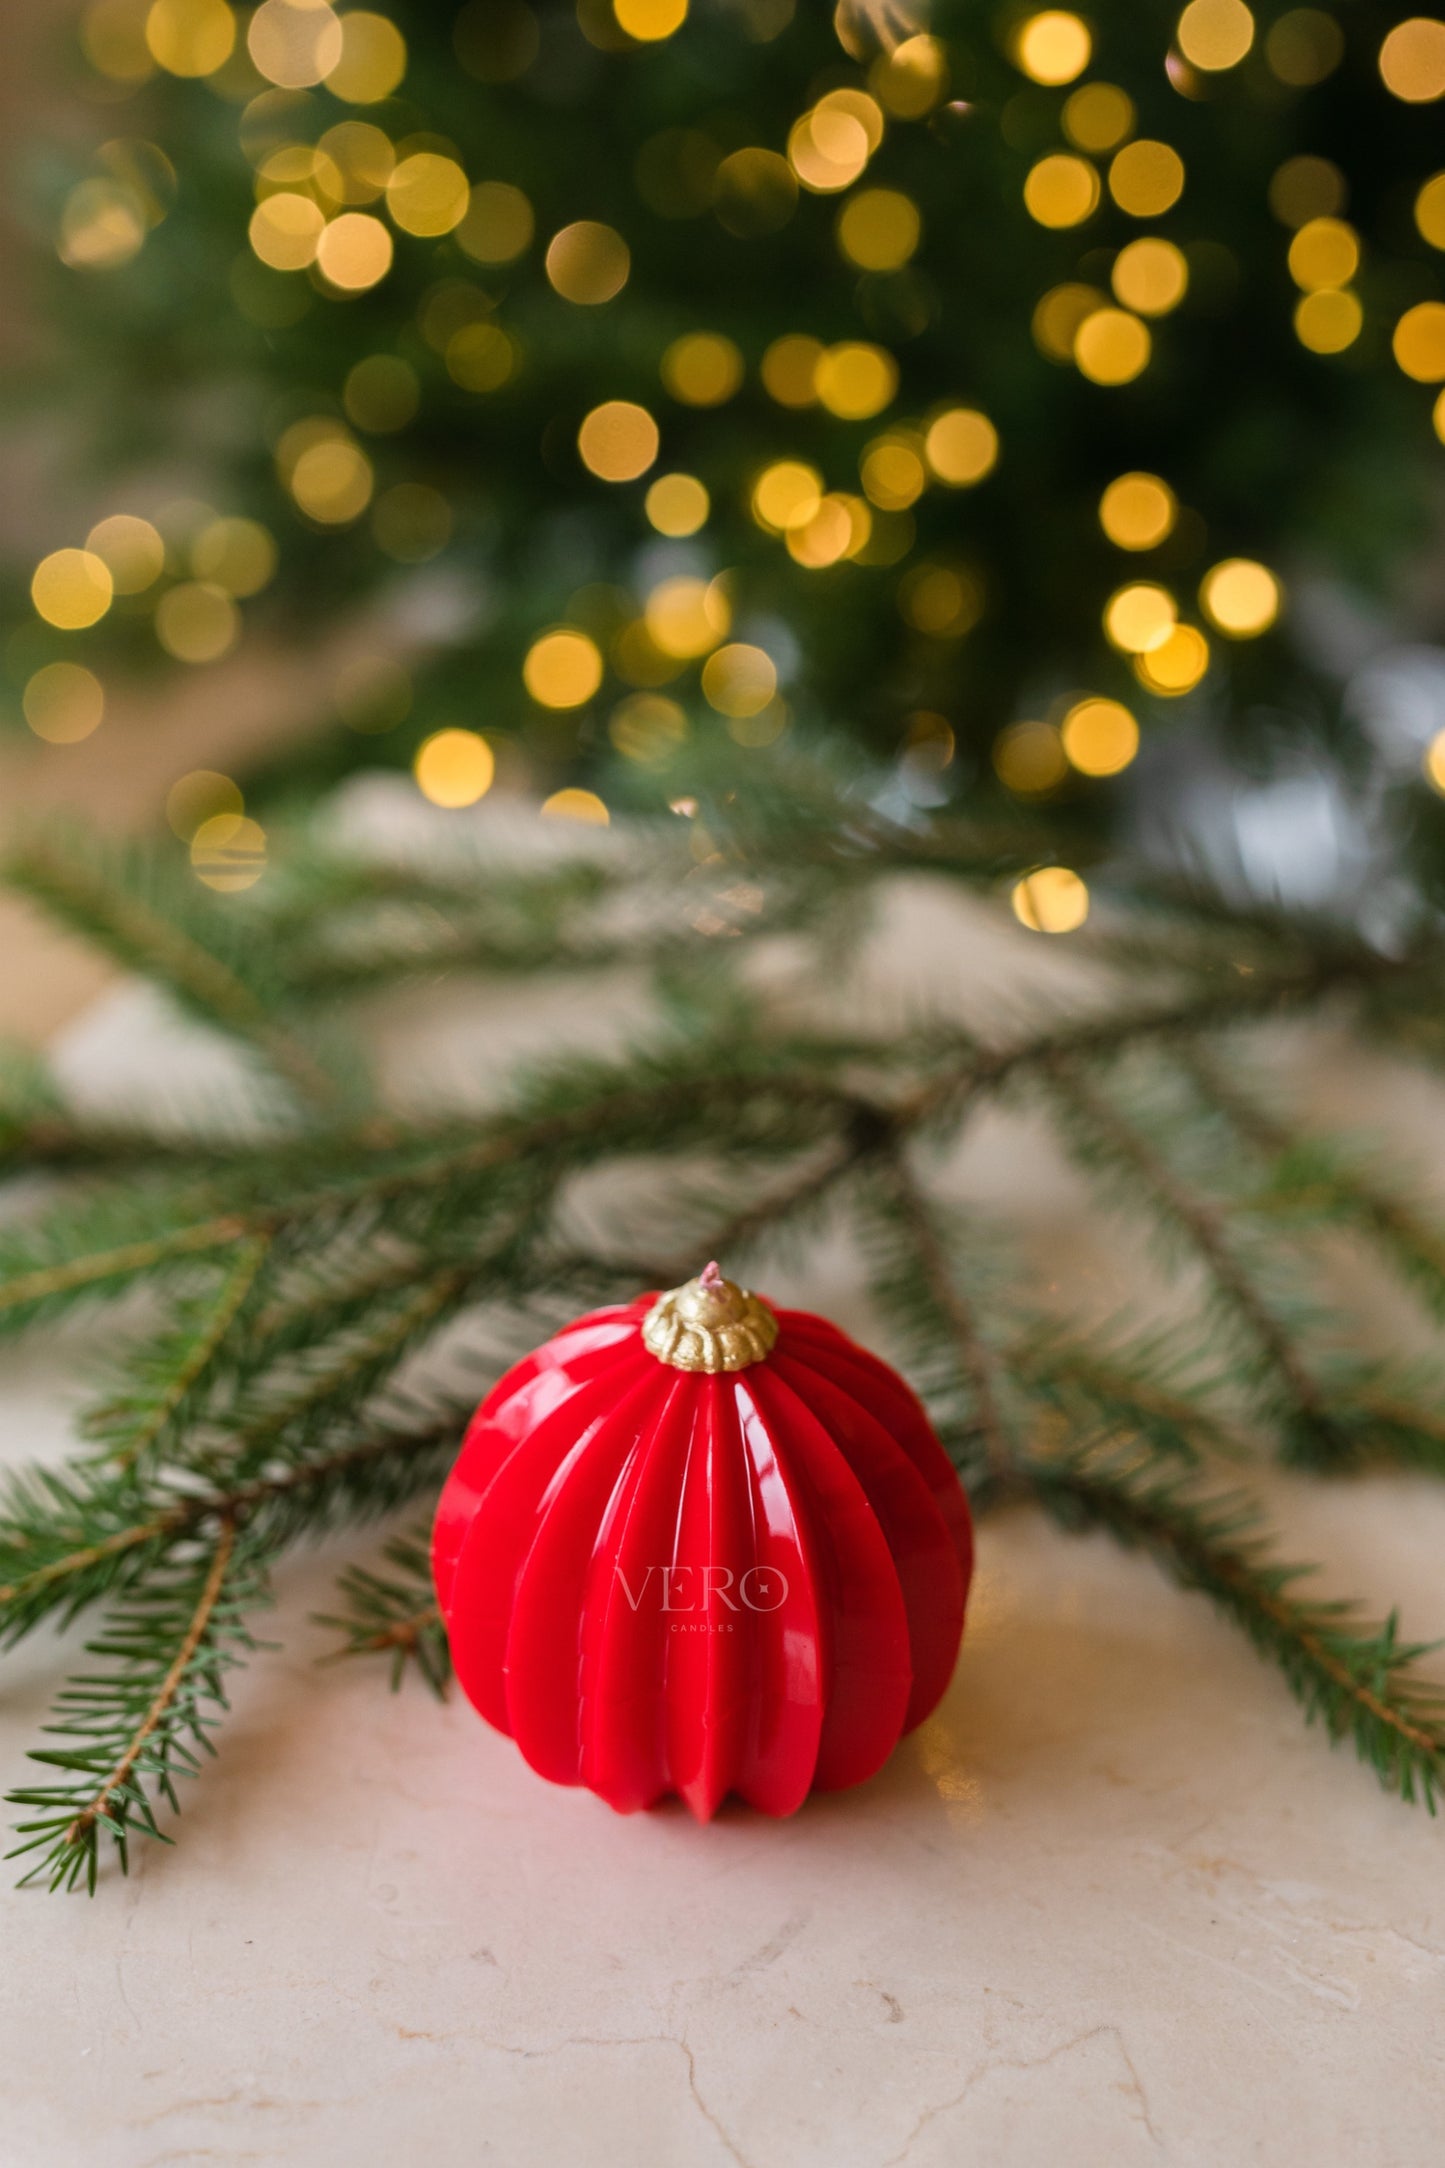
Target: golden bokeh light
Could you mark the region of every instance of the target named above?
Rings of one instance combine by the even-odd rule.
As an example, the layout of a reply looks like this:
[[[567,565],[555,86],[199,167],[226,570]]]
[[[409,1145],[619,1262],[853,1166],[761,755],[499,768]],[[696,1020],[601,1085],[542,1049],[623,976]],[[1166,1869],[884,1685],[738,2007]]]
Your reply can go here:
[[[420,237],[436,237],[453,231],[463,220],[469,208],[471,190],[464,170],[455,159],[435,151],[419,151],[399,160],[386,186],[386,204],[394,223],[410,234]]]
[[[1169,591],[1154,583],[1133,582],[1117,590],[1107,603],[1103,615],[1104,631],[1113,645],[1124,653],[1141,654],[1162,647],[1171,636],[1177,623],[1177,605]]]
[[[1434,735],[1422,756],[1422,771],[1427,781],[1435,791],[1445,797],[1445,728]]]
[[[699,531],[707,521],[711,507],[709,494],[704,484],[697,478],[685,473],[672,473],[657,478],[649,487],[644,502],[645,516],[657,532],[675,538],[689,536]]]
[[[754,484],[751,496],[751,511],[759,524],[774,532],[781,532],[796,524],[802,524],[814,516],[823,495],[823,478],[812,466],[796,461],[778,461],[765,469]]]
[[[666,767],[689,736],[686,714],[674,700],[657,693],[633,693],[624,698],[612,712],[608,724],[609,739],[620,755],[644,767]]]
[[[613,10],[618,25],[629,37],[640,42],[657,42],[672,36],[682,25],[688,14],[688,0],[612,0]]]
[[[729,717],[726,722],[727,735],[738,745],[747,749],[761,749],[776,743],[789,727],[790,717],[786,703],[779,698],[757,714],[745,717]]]
[[[333,425],[322,434],[306,423],[293,425],[296,431],[310,430],[310,440],[296,448],[294,458],[282,458],[283,476],[297,506],[306,516],[321,525],[346,525],[358,518],[370,502],[374,484],[373,468],[365,454],[339,426]],[[294,436],[289,430],[282,441],[282,450]]]
[[[597,645],[585,632],[565,627],[548,632],[534,642],[523,661],[523,682],[532,699],[546,708],[564,710],[582,706],[593,697],[602,682],[603,660]]]
[[[1253,560],[1233,557],[1216,564],[1204,575],[1199,592],[1201,606],[1214,627],[1233,638],[1253,638],[1265,632],[1278,619],[1282,598],[1279,580],[1265,565]]]
[[[1358,237],[1349,225],[1335,218],[1321,217],[1306,221],[1295,234],[1288,250],[1288,266],[1295,283],[1307,292],[1347,286],[1360,264],[1360,247]]]
[[[237,39],[236,16],[224,0],[154,0],[145,17],[145,39],[150,55],[164,71],[182,78],[198,78],[214,74],[229,59]]]
[[[71,662],[58,661],[40,667],[27,680],[22,697],[22,707],[28,726],[37,737],[54,744],[72,744],[85,740],[98,728],[104,716],[105,698],[101,682],[89,669]]]
[[[1094,779],[1117,775],[1134,761],[1139,747],[1138,725],[1130,710],[1117,700],[1090,696],[1074,704],[1066,713],[1061,728],[1062,748],[1071,766],[1079,773]]]
[[[577,443],[582,462],[597,478],[614,483],[635,480],[655,463],[661,445],[657,423],[646,409],[630,401],[614,400],[605,402],[589,412],[579,428]]]
[[[825,351],[822,341],[806,334],[786,334],[770,344],[763,356],[760,372],[765,389],[778,404],[791,408],[800,409],[817,403],[817,369]]]
[[[162,648],[175,659],[195,666],[215,662],[231,650],[240,638],[241,620],[231,596],[217,582],[196,580],[178,584],[161,595],[156,608],[155,633]]]
[[[1188,264],[1183,252],[1172,243],[1159,237],[1144,236],[1126,245],[1115,259],[1110,278],[1115,296],[1124,307],[1146,317],[1167,314],[1183,300],[1188,288]]]
[[[982,612],[983,596],[978,580],[963,567],[926,560],[908,571],[900,582],[898,597],[900,613],[914,629],[932,638],[951,639],[962,637],[977,623]]]
[[[266,836],[259,823],[241,813],[228,811],[209,816],[198,825],[190,840],[190,861],[196,877],[206,886],[219,893],[239,893],[251,888],[263,875],[266,863]]]
[[[99,554],[89,549],[63,548],[46,556],[37,567],[31,581],[31,596],[36,611],[46,622],[60,630],[83,630],[97,623],[110,608],[115,587],[109,566]]]
[[[1292,8],[1275,21],[1266,38],[1265,51],[1271,71],[1281,81],[1294,88],[1307,88],[1323,80],[1338,66],[1344,55],[1344,36],[1335,17],[1313,6]]]
[[[976,409],[955,407],[933,417],[924,437],[925,457],[935,477],[950,487],[968,487],[986,478],[997,462],[1000,445],[996,428],[987,416]]]
[[[1117,478],[1106,487],[1099,504],[1099,521],[1107,538],[1119,548],[1137,552],[1154,548],[1172,532],[1177,518],[1177,501],[1170,486],[1160,478],[1146,472],[1131,472]]]
[[[815,379],[818,401],[837,418],[847,420],[868,419],[882,411],[898,393],[898,366],[889,351],[871,342],[846,341],[827,348],[818,362]]]
[[[1073,355],[1080,372],[1091,381],[1102,386],[1116,386],[1132,382],[1147,367],[1152,349],[1151,333],[1141,319],[1125,309],[1103,308],[1086,317],[1075,333]]]
[[[326,88],[335,96],[350,104],[373,104],[390,97],[404,79],[408,58],[405,40],[393,22],[379,14],[361,9],[341,17],[342,44],[340,57],[325,75]]]
[[[165,566],[165,544],[158,530],[150,521],[130,515],[116,514],[101,520],[92,528],[86,540],[86,550],[102,560],[110,572],[114,593],[128,595],[142,593],[158,579]]]
[[[1031,322],[1031,331],[1035,344],[1046,357],[1060,363],[1072,363],[1075,336],[1085,319],[1107,303],[1108,296],[1096,287],[1078,282],[1068,282],[1047,291],[1035,307]]]
[[[1294,313],[1294,329],[1302,344],[1314,353],[1331,354],[1343,351],[1353,343],[1363,327],[1363,308],[1357,296],[1349,290],[1324,289],[1302,295]]]
[[[898,190],[880,187],[860,190],[843,205],[837,223],[838,242],[844,254],[861,269],[880,273],[899,269],[915,255],[921,239],[921,219],[913,200]]]
[[[562,228],[552,239],[546,251],[545,270],[551,285],[564,299],[581,306],[599,306],[615,298],[627,283],[632,260],[626,243],[612,227],[595,221],[581,220]]]
[[[142,83],[154,72],[154,60],[146,41],[146,0],[90,0],[80,18],[79,35],[82,49],[91,66],[112,82],[132,86]]]
[[[444,357],[449,376],[464,389],[482,394],[498,389],[514,375],[517,362],[517,350],[511,338],[500,326],[490,322],[464,324],[448,338]]]
[[[1077,226],[1091,215],[1100,200],[1099,174],[1089,161],[1071,153],[1056,152],[1045,155],[1031,167],[1024,184],[1024,205],[1037,223],[1054,230]]]
[[[1109,190],[1116,204],[1129,215],[1142,218],[1161,215],[1178,201],[1186,181],[1183,162],[1173,147],[1154,139],[1140,138],[1124,146],[1114,157],[1109,168]]]
[[[534,238],[535,216],[529,199],[522,190],[503,182],[482,182],[471,190],[467,211],[455,231],[457,243],[473,261],[490,266],[510,263],[525,252]]]
[[[1255,38],[1255,20],[1249,8],[1240,0],[1189,0],[1180,17],[1176,33],[1179,49],[1192,66],[1206,72],[1221,72],[1236,66],[1249,53]]]
[[[312,197],[292,192],[277,192],[264,197],[252,214],[247,232],[251,248],[258,258],[272,269],[289,272],[304,269],[316,259],[318,244],[326,223],[323,211]]]
[[[809,517],[792,521],[785,532],[785,545],[793,560],[808,569],[821,570],[851,556],[866,544],[871,527],[871,516],[862,500],[835,491],[822,497]]]
[[[416,750],[412,771],[421,794],[432,804],[445,809],[462,809],[478,803],[491,787],[495,776],[495,755],[486,739],[474,731],[450,726],[429,735]]]
[[[1435,175],[1422,186],[1416,198],[1414,215],[1417,227],[1423,238],[1436,249],[1445,249],[1445,171]]]
[[[580,787],[567,787],[554,792],[544,800],[539,810],[541,817],[603,827],[610,826],[610,813],[605,803],[598,794]]]
[[[1379,71],[1387,89],[1404,103],[1430,103],[1445,95],[1445,23],[1435,18],[1413,17],[1395,26],[1384,39],[1379,56]]]
[[[1132,669],[1144,688],[1162,697],[1180,697],[1200,682],[1208,670],[1210,657],[1208,644],[1202,632],[1190,625],[1178,625],[1158,647],[1132,657]]]
[[[732,153],[718,163],[714,181],[713,209],[722,226],[742,239],[780,230],[792,216],[798,199],[798,181],[788,161],[774,151],[750,146]]]
[[[1392,348],[1396,361],[1405,374],[1420,382],[1438,382],[1445,378],[1445,304],[1437,301],[1419,302],[1403,314],[1396,325],[1392,339]]]
[[[1010,725],[996,738],[992,750],[992,763],[1001,783],[1015,795],[1029,797],[1044,796],[1057,788],[1070,772],[1059,731],[1051,724],[1040,720],[1025,720]]]
[[[143,207],[133,190],[115,180],[98,178],[79,182],[69,193],[62,209],[56,246],[60,260],[70,268],[85,271],[105,271],[118,268],[133,260],[144,244],[148,225]]]
[[[1075,148],[1096,154],[1114,149],[1132,132],[1136,117],[1133,101],[1123,89],[1109,83],[1099,82],[1084,85],[1070,95],[1063,110],[1063,130]]]
[[[372,122],[349,120],[335,124],[320,137],[314,154],[318,160],[325,160],[334,171],[337,202],[352,205],[372,204],[382,196],[396,165],[395,150],[388,136]]]
[[[403,565],[427,563],[442,552],[452,538],[455,518],[447,498],[430,484],[404,481],[390,486],[375,499],[371,514],[372,533],[381,552]]]
[[[1086,884],[1076,872],[1061,866],[1044,866],[1026,875],[1013,886],[1010,899],[1014,915],[1021,925],[1032,931],[1053,935],[1074,931],[1086,921],[1089,910],[1089,894]]]
[[[391,269],[394,252],[392,237],[381,220],[365,212],[344,212],[325,227],[317,243],[316,266],[329,285],[345,293],[363,292],[375,286]]]
[[[1346,206],[1347,192],[1344,176],[1329,160],[1303,153],[1285,161],[1275,170],[1269,185],[1269,202],[1272,213],[1282,224],[1295,229],[1315,217],[1336,215]]]
[[[734,342],[722,334],[695,331],[673,341],[664,352],[659,370],[665,387],[673,397],[686,404],[702,407],[718,406],[734,396],[743,383],[744,369],[743,356]]]
[[[247,32],[247,46],[255,67],[269,82],[285,90],[305,89],[320,84],[342,63],[344,40],[340,19],[325,0],[264,0],[251,17]]]
[[[242,791],[231,777],[218,771],[196,770],[181,775],[168,791],[165,804],[166,818],[173,832],[182,841],[189,842],[204,821],[226,815],[239,816],[245,810]]]
[[[834,109],[807,113],[795,123],[788,137],[788,163],[800,183],[812,193],[836,193],[850,186],[862,173],[871,152],[866,130],[856,115]]]
[[[643,619],[648,638],[661,655],[678,660],[694,660],[708,653],[728,636],[733,614],[721,581],[706,582],[694,576],[680,575],[662,581],[647,596]]]
[[[701,675],[702,690],[709,704],[722,715],[737,718],[755,716],[769,705],[777,691],[777,670],[767,652],[753,644],[733,643],[717,648],[706,660]]]
[[[916,502],[926,486],[928,477],[922,454],[922,442],[909,436],[889,436],[876,439],[865,448],[859,463],[860,478],[866,496],[873,505],[888,511],[903,511]]]
[[[1075,81],[1087,65],[1092,53],[1092,35],[1081,17],[1065,11],[1047,10],[1026,19],[1014,39],[1014,57],[1021,70],[1037,83],[1052,87]]]
[[[879,55],[869,70],[869,84],[884,109],[898,119],[918,119],[935,108],[948,93],[949,75],[946,50],[939,40],[923,32],[903,40],[892,52]]]
[[[261,523],[248,517],[222,517],[201,528],[191,544],[191,567],[198,580],[215,584],[236,599],[246,598],[261,592],[274,577],[278,560],[277,545],[269,530]]]

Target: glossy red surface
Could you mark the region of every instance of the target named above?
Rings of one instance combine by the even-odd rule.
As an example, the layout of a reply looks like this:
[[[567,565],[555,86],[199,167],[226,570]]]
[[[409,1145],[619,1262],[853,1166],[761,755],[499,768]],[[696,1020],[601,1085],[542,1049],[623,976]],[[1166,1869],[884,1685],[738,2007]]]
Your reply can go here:
[[[514,1737],[530,1765],[557,1783],[586,1785],[624,1812],[676,1793],[704,1820],[732,1793],[775,1816],[794,1812],[812,1787],[841,1788],[867,1778],[945,1691],[958,1653],[973,1552],[969,1511],[958,1480],[918,1401],[899,1376],[824,1319],[781,1309],[779,1342],[767,1359],[711,1377],[674,1369],[645,1351],[639,1331],[654,1295],[580,1318],[505,1374],[476,1413],[439,1503],[433,1538],[434,1575],[461,1687],[489,1722]]]

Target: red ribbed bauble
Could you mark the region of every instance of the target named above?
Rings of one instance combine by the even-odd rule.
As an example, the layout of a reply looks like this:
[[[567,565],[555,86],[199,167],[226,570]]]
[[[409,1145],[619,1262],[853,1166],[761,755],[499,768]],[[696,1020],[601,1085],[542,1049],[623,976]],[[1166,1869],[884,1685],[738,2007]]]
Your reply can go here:
[[[956,1662],[972,1560],[971,1517],[959,1482],[918,1401],[898,1375],[819,1316],[770,1306],[709,1268],[685,1287],[584,1315],[505,1374],[477,1411],[437,1509],[432,1564],[458,1677],[469,1698],[544,1777],[590,1788],[623,1812],[676,1792],[703,1821],[732,1793],[772,1816],[796,1811],[811,1788],[838,1789],[867,1779],[942,1696]]]

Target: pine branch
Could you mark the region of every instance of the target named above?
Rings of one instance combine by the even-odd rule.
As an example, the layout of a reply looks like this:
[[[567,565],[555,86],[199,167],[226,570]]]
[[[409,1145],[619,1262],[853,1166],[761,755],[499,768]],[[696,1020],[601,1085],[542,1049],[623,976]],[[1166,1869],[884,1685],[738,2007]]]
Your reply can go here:
[[[156,908],[117,878],[108,879],[91,854],[83,858],[33,836],[13,847],[0,870],[4,880],[123,964],[168,987],[182,1002],[232,1036],[252,1046],[303,1100],[328,1109],[337,1103],[337,1085],[308,1050],[277,1025],[261,995],[231,965],[178,924],[174,904],[169,912]]]
[[[110,1835],[126,1872],[132,1831],[162,1838],[155,1807],[161,1798],[178,1811],[175,1775],[199,1771],[201,1751],[214,1752],[210,1733],[226,1705],[224,1677],[253,1645],[242,1614],[263,1598],[253,1561],[238,1553],[235,1523],[222,1518],[210,1543],[192,1560],[129,1597],[88,1651],[110,1667],[78,1678],[59,1697],[56,1720],[47,1730],[75,1742],[64,1748],[34,1750],[32,1760],[69,1773],[64,1782],[18,1788],[11,1802],[40,1812],[16,1826],[22,1841],[9,1856],[39,1855],[22,1880],[48,1879],[50,1889],[74,1888],[82,1876],[91,1895],[96,1888],[101,1833]]]
[[[384,1547],[382,1557],[397,1571],[389,1577],[354,1565],[338,1577],[338,1589],[346,1608],[339,1614],[316,1614],[316,1622],[341,1634],[342,1644],[322,1660],[332,1662],[359,1655],[384,1655],[389,1659],[391,1688],[398,1690],[409,1667],[414,1667],[433,1695],[444,1699],[451,1674],[446,1630],[433,1591],[429,1550],[429,1532],[424,1528],[409,1536],[394,1539]]]
[[[1207,1273],[1218,1300],[1257,1350],[1285,1426],[1288,1450],[1298,1434],[1318,1453],[1339,1458],[1349,1449],[1322,1388],[1285,1325],[1247,1265],[1221,1209],[1182,1178],[1135,1124],[1128,1120],[1077,1064],[1057,1059],[1047,1067],[1050,1089],[1079,1123],[1092,1144],[1137,1181],[1141,1193],[1164,1223],[1181,1233]]]
[[[1312,1568],[1280,1563],[1270,1554],[1252,1502],[1202,1492],[1188,1479],[1164,1471],[1150,1453],[1106,1449],[1052,1461],[1032,1457],[1021,1469],[1036,1496],[1066,1527],[1102,1526],[1126,1545],[1144,1548],[1182,1585],[1204,1592],[1278,1668],[1309,1721],[1321,1721],[1333,1741],[1349,1735],[1360,1758],[1375,1770],[1383,1785],[1407,1801],[1422,1800],[1432,1813],[1445,1784],[1445,1689],[1417,1677],[1416,1666],[1435,1644],[1401,1642],[1394,1613],[1380,1626],[1362,1622],[1352,1604],[1324,1601],[1306,1602],[1291,1594],[1293,1584]]]

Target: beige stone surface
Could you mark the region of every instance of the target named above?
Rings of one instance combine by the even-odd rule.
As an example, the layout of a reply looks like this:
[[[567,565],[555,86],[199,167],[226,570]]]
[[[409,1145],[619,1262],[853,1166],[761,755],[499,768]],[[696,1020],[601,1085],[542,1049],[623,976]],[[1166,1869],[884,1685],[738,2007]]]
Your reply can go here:
[[[737,1808],[699,1829],[677,1808],[621,1819],[588,1794],[547,1787],[460,1702],[440,1710],[415,1687],[392,1699],[369,1670],[317,1668],[329,1636],[313,1622],[339,1559],[369,1552],[364,1534],[286,1569],[269,1633],[282,1644],[242,1677],[216,1768],[187,1790],[177,1849],[141,1848],[129,1882],[108,1876],[96,1901],[0,1895],[0,2156],[6,2168],[142,2168],[259,2162],[318,2168],[578,2162],[589,2168],[1053,2167],[1417,2168],[1438,2158],[1445,2091],[1445,1857],[1439,1825],[1385,1797],[1350,1755],[1307,1730],[1281,1684],[1207,1607],[1099,1538],[1066,1538],[1020,1510],[986,1522],[964,1656],[943,1707],[873,1782],[775,1825]],[[1408,1632],[1445,1633],[1445,1493],[1407,1477],[1332,1488],[1274,1477],[1266,1485],[1291,1553],[1321,1559],[1325,1587],[1401,1600]],[[1113,1302],[1128,1268],[1066,1175],[1014,1125],[996,1123],[950,1175],[960,1193],[1012,1203],[1043,1284]],[[538,994],[456,988],[380,1020],[383,1058],[413,1079],[485,1045],[517,1050],[556,1028]],[[7,1459],[61,1451],[98,1327],[0,1356],[0,1443]],[[183,1078],[185,1048],[147,1000],[113,994],[61,1044],[62,1067],[103,1096],[157,1070]],[[951,938],[931,902],[894,917],[881,955],[898,1000],[994,959],[996,980],[1016,989],[1019,950]],[[18,1781],[61,1656],[45,1635],[6,1660],[0,1704],[0,1777]],[[870,1331],[851,1258],[833,1242],[764,1286]],[[1374,1072],[1335,1049],[1309,1065],[1321,1104],[1375,1108]],[[1438,1133],[1438,1103],[1415,1085],[1390,1104],[1402,1132]]]

